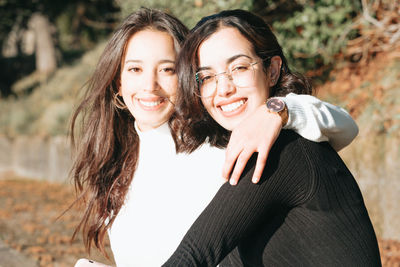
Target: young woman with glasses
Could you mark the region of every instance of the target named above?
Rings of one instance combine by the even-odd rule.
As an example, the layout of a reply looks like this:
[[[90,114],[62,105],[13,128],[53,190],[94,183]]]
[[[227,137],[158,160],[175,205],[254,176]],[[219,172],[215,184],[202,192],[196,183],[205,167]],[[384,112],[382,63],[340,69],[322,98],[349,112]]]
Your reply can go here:
[[[317,143],[308,141],[291,130],[283,130],[269,153],[267,165],[258,184],[252,184],[249,180],[255,168],[255,158],[250,159],[237,186],[223,185],[212,201],[192,226],[173,255],[164,266],[215,266],[222,261],[221,266],[381,266],[376,237],[357,183],[338,155],[328,143]],[[267,24],[260,18],[246,11],[232,9],[202,19],[189,34],[181,50],[177,63],[177,69],[181,90],[177,100],[177,107],[181,133],[185,137],[180,144],[181,151],[193,151],[208,140],[213,140],[216,145],[223,145],[227,137],[250,114],[261,106],[278,111],[282,109],[282,102],[274,97],[290,93],[311,93],[312,89],[302,76],[293,74],[289,68],[280,46]],[[198,133],[199,126],[208,130]]]
[[[237,177],[231,179],[234,185],[251,154],[258,151],[258,165],[262,171],[269,150],[282,127],[282,116],[260,108],[250,115],[244,124],[232,133],[225,163],[225,151],[206,144],[191,154],[176,154],[177,140],[186,140],[186,136],[179,136],[174,114],[178,83],[176,72],[176,56],[187,33],[185,26],[175,18],[160,11],[141,9],[126,18],[108,42],[87,87],[86,95],[73,116],[71,128],[73,142],[77,150],[72,174],[81,198],[86,201],[85,211],[76,231],[82,230],[86,247],[95,246],[104,252],[104,238],[108,231],[114,257],[118,266],[159,266],[171,255],[190,226],[212,198],[225,180],[221,178],[221,168],[225,166],[224,176],[228,177],[231,169]],[[350,143],[357,133],[357,126],[345,111],[309,96],[290,95],[283,99],[287,104],[288,110],[281,115],[289,118],[284,127],[293,129],[314,141],[328,140],[338,149]],[[238,81],[234,70],[228,76]],[[198,135],[209,130],[200,126]],[[228,143],[230,137],[226,136],[224,146]],[[243,144],[242,139],[248,140]]]

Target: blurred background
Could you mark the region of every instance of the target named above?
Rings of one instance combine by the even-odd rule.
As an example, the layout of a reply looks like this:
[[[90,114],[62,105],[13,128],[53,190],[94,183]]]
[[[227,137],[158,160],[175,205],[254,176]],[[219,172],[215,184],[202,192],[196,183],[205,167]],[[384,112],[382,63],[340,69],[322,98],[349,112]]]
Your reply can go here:
[[[400,266],[400,37],[400,2],[396,0],[150,0],[79,0],[63,1],[41,0],[0,0],[0,248],[0,266],[72,266],[79,257],[88,257],[80,238],[70,243],[70,238],[79,218],[79,207],[75,207],[58,219],[59,215],[73,202],[75,195],[68,176],[71,158],[67,136],[70,117],[89,78],[110,34],[125,16],[143,6],[165,10],[177,16],[190,28],[202,17],[226,9],[241,8],[257,13],[270,23],[286,53],[292,68],[312,78],[318,97],[347,109],[358,123],[360,133],[350,146],[339,152],[358,181],[378,237],[384,266]],[[90,257],[111,264],[114,262],[94,252]]]

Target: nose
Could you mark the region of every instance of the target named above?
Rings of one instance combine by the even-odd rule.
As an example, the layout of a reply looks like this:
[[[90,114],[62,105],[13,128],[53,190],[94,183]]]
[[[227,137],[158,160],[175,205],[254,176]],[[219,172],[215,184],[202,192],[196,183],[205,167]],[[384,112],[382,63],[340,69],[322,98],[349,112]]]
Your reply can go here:
[[[146,73],[145,72],[142,82],[142,87],[144,91],[146,91],[150,92],[155,91],[159,89],[159,86],[157,74],[155,71],[150,71]]]
[[[225,97],[230,95],[234,93],[236,89],[227,73],[221,73],[220,75],[216,77],[216,87],[217,93],[219,96],[223,96]]]

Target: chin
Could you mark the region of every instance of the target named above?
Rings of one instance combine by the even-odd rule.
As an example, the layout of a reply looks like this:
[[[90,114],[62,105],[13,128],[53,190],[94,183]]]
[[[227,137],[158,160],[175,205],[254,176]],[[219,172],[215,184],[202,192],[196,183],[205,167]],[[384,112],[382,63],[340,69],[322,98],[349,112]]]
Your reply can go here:
[[[223,123],[218,122],[218,124],[219,124],[224,128],[229,131],[233,131],[237,126],[240,123],[238,122],[221,122]]]

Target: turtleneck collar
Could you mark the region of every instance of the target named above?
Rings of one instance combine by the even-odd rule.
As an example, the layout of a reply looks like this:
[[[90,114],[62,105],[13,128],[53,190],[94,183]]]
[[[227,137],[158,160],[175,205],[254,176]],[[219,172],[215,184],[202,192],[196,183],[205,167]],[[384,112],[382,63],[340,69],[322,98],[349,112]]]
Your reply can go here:
[[[163,136],[168,137],[166,136],[171,136],[170,127],[169,129],[168,121],[162,124],[158,127],[150,130],[145,131],[141,131],[138,126],[135,120],[135,129],[139,136],[140,140],[149,139],[149,138],[153,138],[156,136]]]

